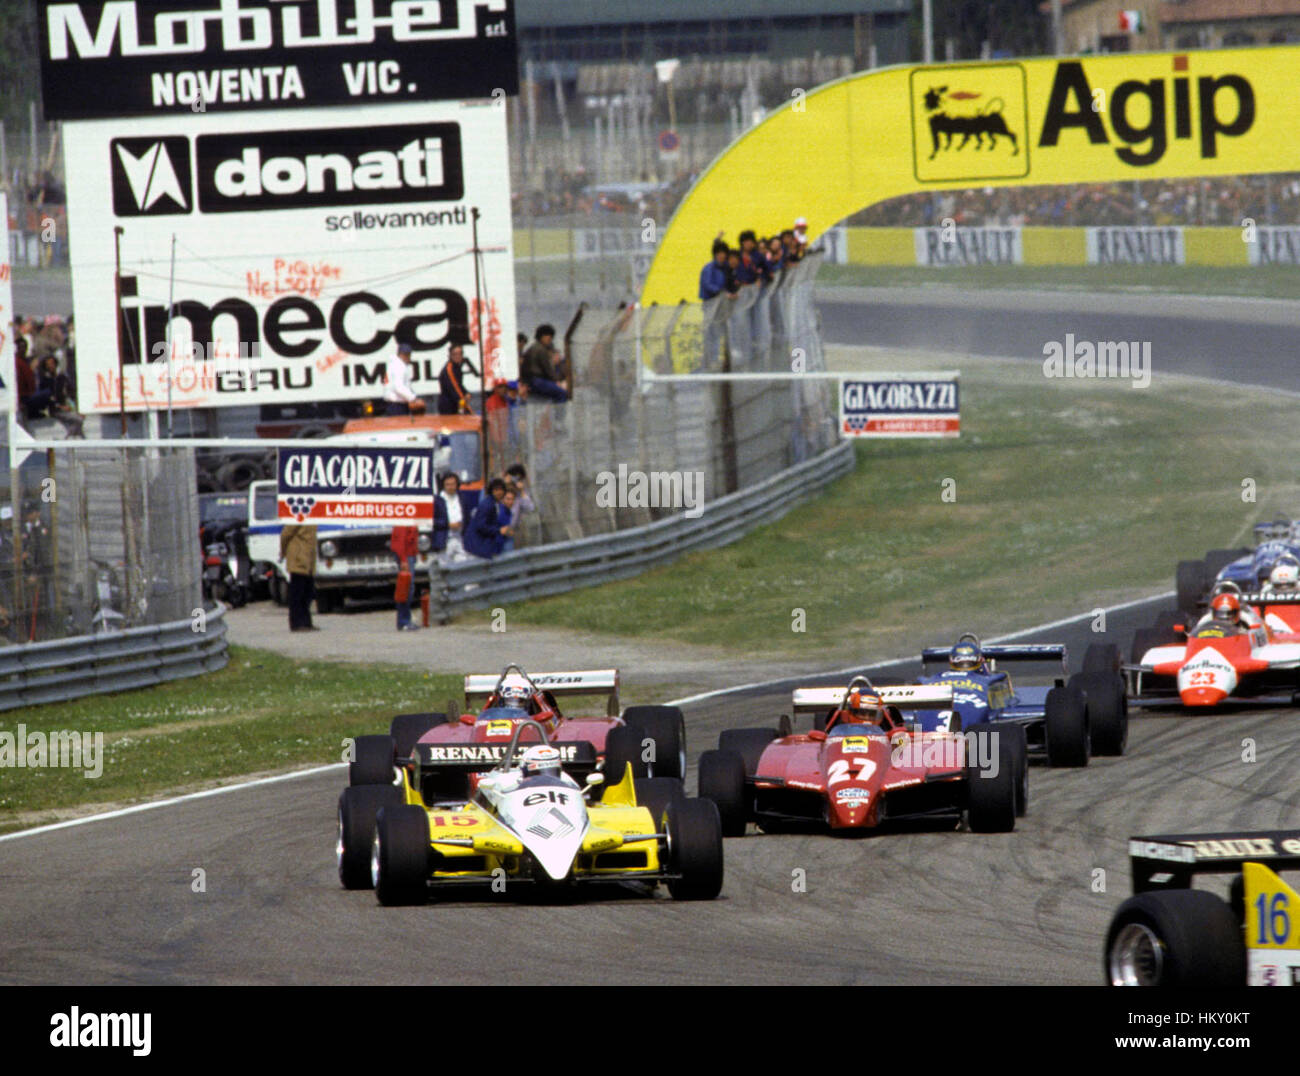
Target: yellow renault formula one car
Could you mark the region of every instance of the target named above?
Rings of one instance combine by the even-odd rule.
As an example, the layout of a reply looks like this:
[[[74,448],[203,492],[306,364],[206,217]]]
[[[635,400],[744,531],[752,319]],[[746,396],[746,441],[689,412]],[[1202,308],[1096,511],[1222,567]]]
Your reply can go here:
[[[605,788],[599,803],[590,801],[605,780],[601,773],[590,773],[583,787],[562,768],[562,752],[548,742],[543,726],[527,719],[518,725],[499,764],[480,779],[471,800],[427,803],[420,797],[420,753],[395,766],[392,784],[352,785],[344,790],[339,800],[337,855],[340,880],[346,889],[374,888],[381,905],[422,904],[433,891],[471,884],[507,893],[517,886],[570,887],[602,883],[640,883],[648,892],[663,882],[674,899],[711,900],[720,892],[723,874],[721,821],[712,801],[686,798],[679,780],[665,778],[636,780],[627,764],[620,781]]]

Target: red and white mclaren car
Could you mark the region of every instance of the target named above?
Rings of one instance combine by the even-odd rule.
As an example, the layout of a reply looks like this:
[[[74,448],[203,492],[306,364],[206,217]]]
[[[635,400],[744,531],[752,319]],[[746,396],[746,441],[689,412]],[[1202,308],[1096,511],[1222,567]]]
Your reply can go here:
[[[1124,666],[1129,682],[1130,704],[1157,705],[1179,702],[1187,708],[1206,709],[1238,700],[1251,703],[1272,702],[1290,704],[1300,698],[1300,633],[1294,625],[1300,623],[1300,594],[1293,591],[1242,593],[1231,584],[1220,584],[1221,590],[1211,600],[1211,612],[1192,625],[1168,621],[1185,619],[1166,615],[1152,628],[1135,633],[1132,663]],[[1215,610],[1235,613],[1230,619],[1216,619]]]
[[[919,711],[951,708],[953,687],[947,684],[873,686],[866,677],[857,677],[846,687],[800,688],[793,693],[794,714],[813,713],[813,729],[795,733],[791,719],[783,717],[778,728],[733,729],[720,734],[718,750],[704,752],[699,763],[699,795],[717,803],[726,836],[742,836],[751,820],[766,832],[794,825],[826,826],[833,832],[875,829],[889,820],[966,816],[973,831],[1010,831],[1025,808],[1027,796],[1027,758],[1024,728],[1013,723],[961,733],[959,720],[950,711],[947,729],[925,733],[914,716]]]

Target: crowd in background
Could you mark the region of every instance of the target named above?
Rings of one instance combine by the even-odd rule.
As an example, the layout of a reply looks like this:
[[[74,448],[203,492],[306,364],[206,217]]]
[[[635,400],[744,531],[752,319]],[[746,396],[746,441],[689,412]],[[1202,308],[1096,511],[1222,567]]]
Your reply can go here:
[[[721,294],[733,297],[739,295],[742,288],[751,285],[762,285],[773,281],[785,266],[801,261],[807,252],[807,220],[800,216],[791,228],[769,237],[759,238],[754,230],[741,231],[735,248],[728,244],[722,232],[713,241],[710,261],[700,270],[699,299],[706,302]]]
[[[51,315],[42,318],[18,316],[13,321],[15,368],[20,416],[25,420],[55,419],[68,429],[69,436],[82,437],[83,417],[78,413],[76,401],[76,339],[74,318]]]

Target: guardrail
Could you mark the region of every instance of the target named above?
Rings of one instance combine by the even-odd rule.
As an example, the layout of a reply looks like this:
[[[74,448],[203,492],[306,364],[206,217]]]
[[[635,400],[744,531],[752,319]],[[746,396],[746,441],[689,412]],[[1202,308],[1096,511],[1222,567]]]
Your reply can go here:
[[[719,547],[733,542],[760,525],[782,516],[794,503],[853,470],[854,446],[847,441],[757,484],[707,504],[698,519],[681,514],[643,526],[592,537],[505,554],[492,560],[476,559],[447,565],[435,564],[431,571],[430,617],[438,623],[449,623],[455,609],[477,608],[540,597],[632,576],[693,550]]]
[[[0,649],[0,711],[156,685],[219,670],[228,663],[227,625],[224,618],[225,606],[220,605],[206,613],[205,631],[195,632],[192,619],[95,635],[82,636]]]

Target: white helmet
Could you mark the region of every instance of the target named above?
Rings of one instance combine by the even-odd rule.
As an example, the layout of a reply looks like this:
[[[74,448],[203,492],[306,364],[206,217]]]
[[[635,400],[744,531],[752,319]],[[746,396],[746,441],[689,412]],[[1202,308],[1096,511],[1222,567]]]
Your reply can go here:
[[[508,683],[501,686],[500,697],[502,703],[523,706],[528,702],[531,696],[526,685],[517,683]]]
[[[1269,581],[1273,588],[1289,590],[1295,589],[1300,582],[1300,564],[1290,558],[1280,561],[1274,566],[1270,574]]]
[[[528,777],[544,774],[558,775],[561,769],[561,759],[560,752],[555,747],[548,745],[537,745],[528,748],[523,754],[520,767],[523,776]]]

